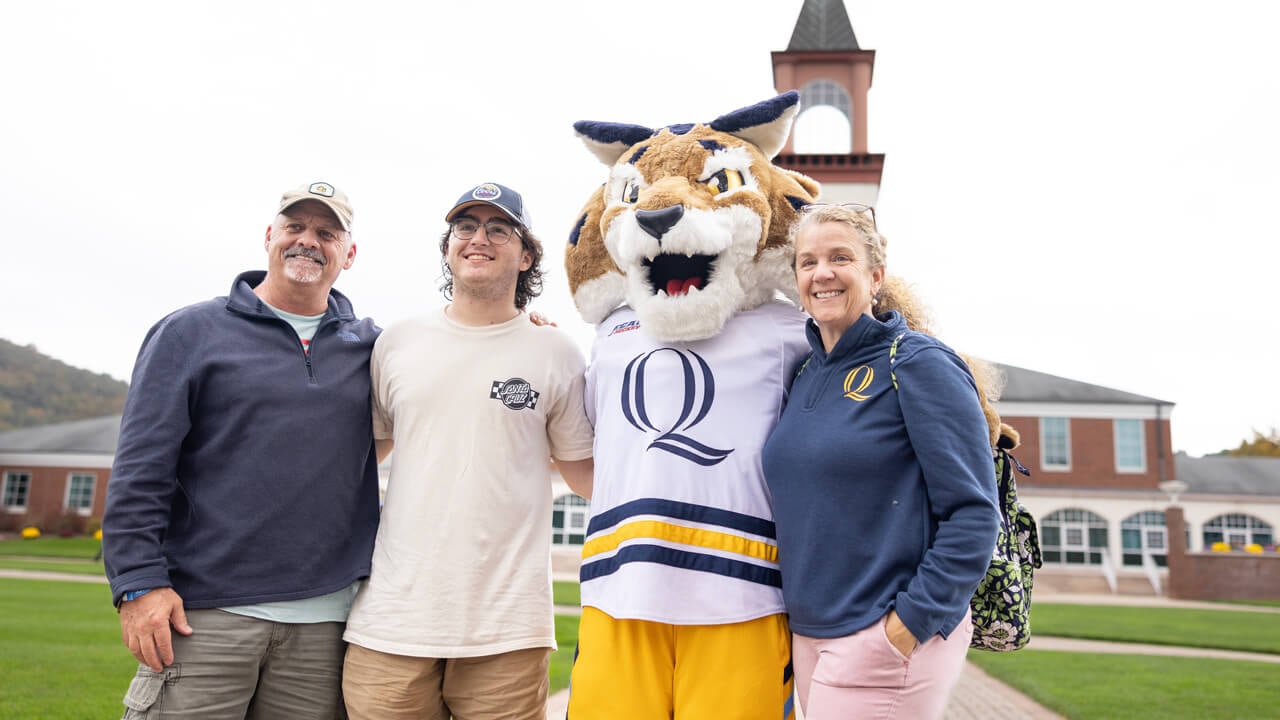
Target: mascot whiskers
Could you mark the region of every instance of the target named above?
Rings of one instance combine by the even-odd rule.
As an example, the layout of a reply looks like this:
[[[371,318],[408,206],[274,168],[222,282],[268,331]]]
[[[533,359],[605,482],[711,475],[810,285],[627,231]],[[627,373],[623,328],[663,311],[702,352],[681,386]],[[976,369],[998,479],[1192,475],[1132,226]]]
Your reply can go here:
[[[598,326],[587,376],[586,403],[596,431],[594,492],[581,572],[583,613],[570,696],[570,718],[791,718],[790,656],[770,498],[761,470],[760,452],[785,403],[787,387],[808,350],[803,331],[805,315],[783,295],[794,297],[793,250],[787,233],[799,210],[819,195],[816,181],[773,165],[798,110],[798,93],[790,92],[706,122],[652,128],[619,123],[579,122],[574,128],[590,150],[610,168],[607,179],[590,197],[570,237],[565,266],[581,316]]]

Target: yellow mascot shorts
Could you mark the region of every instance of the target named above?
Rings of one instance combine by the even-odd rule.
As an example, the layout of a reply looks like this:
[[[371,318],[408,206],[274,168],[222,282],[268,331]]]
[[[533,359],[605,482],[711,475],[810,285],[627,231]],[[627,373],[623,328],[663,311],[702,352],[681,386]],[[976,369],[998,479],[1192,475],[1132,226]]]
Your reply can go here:
[[[784,614],[772,615],[745,622],[721,625],[676,625],[638,620],[616,619],[592,607],[583,608],[578,645],[571,677],[567,720],[648,720],[673,717],[677,720],[794,720],[789,628]]]

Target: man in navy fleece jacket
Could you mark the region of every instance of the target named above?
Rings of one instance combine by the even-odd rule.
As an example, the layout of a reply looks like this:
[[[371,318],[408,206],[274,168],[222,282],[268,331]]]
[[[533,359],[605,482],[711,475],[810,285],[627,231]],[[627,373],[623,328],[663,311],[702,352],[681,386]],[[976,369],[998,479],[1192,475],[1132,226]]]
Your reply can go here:
[[[180,309],[159,321],[146,336],[135,364],[107,495],[103,526],[104,563],[121,619],[122,639],[141,664],[125,698],[126,717],[334,717],[339,709],[344,623],[360,579],[367,577],[378,516],[377,457],[372,443],[369,358],[379,330],[370,319],[358,319],[346,297],[331,288],[341,271],[352,266],[357,250],[351,236],[352,211],[346,195],[325,182],[314,182],[285,193],[264,239],[269,269],[238,275],[228,295]]]

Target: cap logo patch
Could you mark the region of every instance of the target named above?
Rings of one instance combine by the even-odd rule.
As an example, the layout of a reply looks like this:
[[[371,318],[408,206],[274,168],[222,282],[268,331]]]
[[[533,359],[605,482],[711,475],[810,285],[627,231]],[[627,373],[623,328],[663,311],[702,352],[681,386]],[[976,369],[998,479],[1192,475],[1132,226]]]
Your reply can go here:
[[[322,182],[318,182],[310,185],[308,189],[310,193],[326,197],[334,197],[334,188],[329,184]]]
[[[476,187],[472,193],[472,198],[477,200],[490,201],[495,200],[501,196],[501,189],[495,185],[490,183],[486,183]]]

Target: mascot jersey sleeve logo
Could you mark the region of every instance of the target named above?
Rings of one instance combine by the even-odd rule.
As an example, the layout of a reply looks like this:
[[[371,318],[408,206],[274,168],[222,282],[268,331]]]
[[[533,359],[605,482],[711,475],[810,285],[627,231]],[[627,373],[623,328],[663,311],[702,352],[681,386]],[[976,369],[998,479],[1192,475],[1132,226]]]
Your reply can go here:
[[[818,183],[770,162],[784,145],[800,104],[794,91],[723,115],[711,121],[653,128],[609,122],[577,122],[574,127],[589,150],[608,167],[608,179],[591,194],[570,236],[565,265],[576,305],[584,319],[598,326],[586,383],[587,410],[595,425],[595,480],[581,573],[583,603],[614,617],[684,625],[736,623],[782,612],[775,527],[758,456],[781,411],[787,388],[808,349],[803,330],[804,315],[794,304],[793,248],[787,234],[801,207],[817,199]]]

